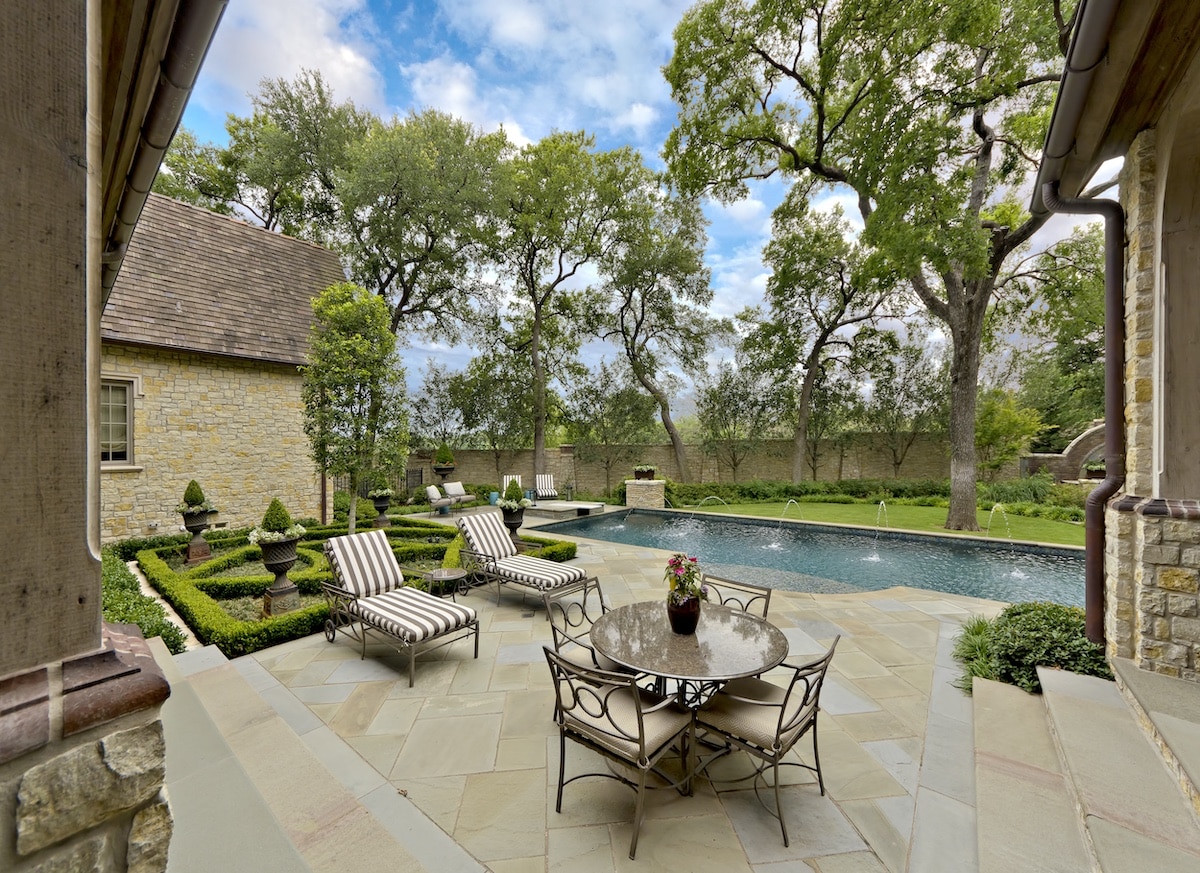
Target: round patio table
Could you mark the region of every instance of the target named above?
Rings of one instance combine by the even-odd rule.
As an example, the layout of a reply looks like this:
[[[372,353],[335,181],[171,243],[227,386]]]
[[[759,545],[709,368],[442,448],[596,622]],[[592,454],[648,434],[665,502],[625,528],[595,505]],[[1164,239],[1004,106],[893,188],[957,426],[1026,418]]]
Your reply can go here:
[[[694,635],[676,635],[671,629],[664,600],[639,602],[611,610],[600,617],[590,629],[590,639],[597,651],[625,668],[680,682],[681,702],[693,709],[729,679],[758,675],[782,663],[788,652],[788,642],[782,631],[764,619],[714,603],[702,603],[699,623]]]

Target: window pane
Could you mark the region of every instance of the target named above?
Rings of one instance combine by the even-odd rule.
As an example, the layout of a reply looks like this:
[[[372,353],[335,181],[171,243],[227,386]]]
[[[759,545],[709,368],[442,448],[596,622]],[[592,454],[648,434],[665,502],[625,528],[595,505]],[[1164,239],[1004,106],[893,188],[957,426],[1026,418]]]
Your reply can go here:
[[[129,448],[129,384],[118,382],[104,382],[101,387],[100,418],[100,446],[102,462],[126,462],[130,461]]]

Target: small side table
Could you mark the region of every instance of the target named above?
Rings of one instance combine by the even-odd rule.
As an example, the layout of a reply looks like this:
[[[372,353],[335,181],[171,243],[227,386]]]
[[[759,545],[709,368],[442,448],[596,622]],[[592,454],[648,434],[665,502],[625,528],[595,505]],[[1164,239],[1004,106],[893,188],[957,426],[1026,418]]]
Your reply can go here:
[[[428,583],[429,593],[442,597],[449,595],[451,599],[456,601],[456,594],[461,587],[468,574],[465,570],[458,568],[438,568],[423,574]]]

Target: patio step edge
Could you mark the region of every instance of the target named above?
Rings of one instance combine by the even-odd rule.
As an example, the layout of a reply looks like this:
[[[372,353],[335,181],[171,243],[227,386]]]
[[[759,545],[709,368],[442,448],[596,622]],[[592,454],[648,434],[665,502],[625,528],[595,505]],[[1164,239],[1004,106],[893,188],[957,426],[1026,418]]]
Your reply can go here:
[[[1075,873],[1082,870],[1100,871],[1099,863],[1086,836],[1072,786],[1068,785],[1050,730],[1045,703],[1040,696],[1029,694],[1014,686],[976,678],[972,696],[975,753],[977,833],[980,873],[1010,873],[1015,870],[1038,870],[1047,873]]]
[[[1157,869],[1200,873],[1200,820],[1114,682],[1041,666],[1038,670],[1050,729],[1067,783],[1074,794],[1085,840],[1102,873],[1138,873]]]
[[[1196,814],[1200,817],[1200,683],[1180,679],[1140,669],[1131,659],[1113,658],[1112,666],[1117,685],[1141,726],[1158,748],[1168,769],[1175,777],[1181,789],[1190,800]]]

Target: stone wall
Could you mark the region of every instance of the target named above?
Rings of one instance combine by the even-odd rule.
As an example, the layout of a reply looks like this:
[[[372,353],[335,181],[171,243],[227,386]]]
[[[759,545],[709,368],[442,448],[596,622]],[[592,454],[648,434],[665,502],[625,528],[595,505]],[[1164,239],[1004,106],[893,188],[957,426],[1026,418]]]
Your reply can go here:
[[[103,542],[181,530],[181,516],[174,511],[190,478],[198,480],[206,496],[220,511],[214,522],[231,528],[258,524],[272,497],[280,497],[294,517],[320,517],[320,479],[309,456],[309,445],[304,430],[299,374],[291,367],[166,350],[104,344],[101,371],[105,378],[135,377],[133,452],[133,464],[101,467],[101,533]]]
[[[0,869],[13,873],[28,871],[129,871],[159,873],[166,870],[173,820],[164,789],[166,761],[160,706],[170,693],[167,683],[135,625],[105,625],[102,650],[0,679],[0,811],[13,826],[0,829]]]
[[[591,458],[571,445],[547,449],[547,472],[552,473],[560,493],[568,482],[586,493],[599,494],[617,487],[632,475],[633,464],[648,463],[656,465],[658,477],[680,481],[679,469],[671,445],[629,447],[627,457],[606,470],[602,460]],[[818,480],[874,478],[895,478],[890,456],[877,440],[867,437],[844,449],[822,442]],[[532,450],[503,451],[498,459],[492,452],[454,449],[456,468],[448,479],[473,484],[497,484],[503,474],[520,473],[523,483],[533,483],[533,454]],[[948,444],[943,437],[921,435],[910,450],[899,472],[902,478],[945,479],[949,474]],[[738,480],[791,481],[791,441],[767,441],[741,464]],[[692,482],[732,483],[731,472],[697,445],[687,446],[687,458]],[[431,454],[413,454],[408,461],[410,470],[423,470],[424,483],[440,483],[442,479],[433,473]],[[1017,475],[1016,463],[1004,475]],[[807,467],[804,479],[813,478]]]
[[[660,479],[644,480],[630,479],[625,481],[626,487],[626,494],[625,505],[630,508],[647,509],[665,509],[665,480]]]

